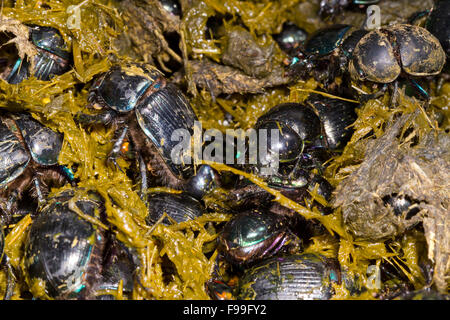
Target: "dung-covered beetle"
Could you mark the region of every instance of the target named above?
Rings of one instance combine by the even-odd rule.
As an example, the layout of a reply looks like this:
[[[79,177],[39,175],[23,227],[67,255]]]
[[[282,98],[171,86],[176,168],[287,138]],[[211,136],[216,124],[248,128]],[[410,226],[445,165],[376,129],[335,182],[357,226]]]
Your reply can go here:
[[[4,113],[0,114],[0,195],[1,201],[0,208],[3,212],[2,218],[7,224],[17,206],[17,201],[32,185],[33,195],[42,205],[45,201],[44,196],[48,186],[61,186],[66,182],[74,183],[74,178],[71,170],[58,164],[58,158],[62,147],[63,137],[60,133],[55,132],[35,120],[28,114],[24,113],[19,114]]]
[[[431,10],[427,10],[421,11],[414,13],[410,18],[409,16],[408,22],[412,24],[422,24],[417,22],[425,18],[425,22],[423,26],[438,39],[442,46],[447,56],[447,61],[450,56],[450,0],[436,0],[435,4]]]
[[[317,95],[312,95],[303,103],[285,103],[275,106],[266,113],[259,117],[254,127],[258,130],[265,129],[275,129],[279,131],[279,141],[272,146],[268,138],[267,155],[278,153],[279,165],[276,173],[262,176],[260,163],[247,168],[253,173],[262,177],[271,188],[278,189],[283,195],[297,202],[302,203],[311,198],[310,193],[317,188],[317,193],[327,201],[331,200],[332,187],[329,182],[318,174],[313,173],[312,169],[318,169],[319,173],[323,170],[324,163],[333,155],[342,150],[352,134],[351,124],[356,120],[356,104],[337,99],[327,98]],[[266,203],[270,205],[272,211],[289,216],[298,216],[294,211],[283,207],[272,201],[274,197],[261,188],[242,179],[227,196],[231,206],[237,209],[241,208],[258,207]],[[319,210],[324,214],[331,213],[329,209],[315,202]],[[276,159],[265,159],[271,161],[276,161]]]
[[[337,75],[344,75],[348,72],[353,80],[384,84],[383,90],[387,88],[386,84],[394,84],[394,88],[397,86],[397,78],[402,75],[409,79],[413,77],[421,77],[437,75],[442,71],[445,63],[445,53],[437,38],[424,28],[405,24],[398,24],[380,28],[369,32],[365,30],[355,30],[348,25],[335,25],[318,31],[308,40],[298,56],[293,59],[291,65],[292,70],[304,77],[312,72],[316,79],[324,81],[326,86],[331,83]],[[424,97],[428,99],[428,93],[414,81],[410,81]],[[371,98],[373,95],[367,95],[363,98]],[[394,89],[394,97],[397,91]]]
[[[117,288],[119,280],[123,280],[123,287],[126,292],[132,290],[132,277],[134,270],[131,253],[126,251],[123,245],[118,244],[109,228],[104,229],[107,224],[103,199],[96,192],[78,188],[64,190],[50,198],[48,202],[38,213],[31,226],[25,245],[25,251],[23,265],[26,280],[35,298],[68,299],[95,299],[106,290],[113,290]],[[94,224],[90,219],[100,222],[102,224]]]
[[[336,24],[318,30],[310,36],[302,47],[298,47],[295,54],[290,63],[288,74],[303,78],[311,75],[317,80],[323,82],[326,87],[333,83],[335,78],[339,75],[345,74],[349,61],[352,57],[353,51],[359,41],[369,31],[361,29],[358,29],[346,24]]]
[[[60,75],[70,70],[71,64],[73,59],[72,54],[58,30],[50,27],[31,25],[29,28],[29,38],[38,52],[34,57],[33,63],[26,59],[23,60],[15,56],[3,57],[3,59],[6,63],[5,71],[3,73],[3,77],[8,83],[15,84],[19,83],[33,75],[38,79],[46,81],[51,79],[54,75]]]
[[[106,231],[79,216],[75,210],[79,210],[82,214],[90,216],[101,221],[106,220],[100,216],[104,211],[103,205],[99,196],[94,193],[90,193],[79,200],[73,199],[75,192],[69,189],[62,192],[49,200],[47,205],[40,211],[32,225],[27,239],[24,259],[25,273],[31,289],[40,287],[40,291],[32,292],[35,296],[39,294],[52,298],[72,299],[81,297],[86,298],[90,296],[93,290],[92,286],[99,282],[101,271],[101,259],[107,240]]]
[[[400,24],[374,30],[367,34],[359,41],[354,50],[352,58],[349,65],[349,69],[351,77],[356,80],[387,84],[394,83],[393,101],[396,94],[397,78],[403,73],[407,78],[431,76],[439,74],[442,70],[445,64],[445,54],[443,49],[438,40],[430,32],[423,28],[416,26]],[[413,80],[412,83],[427,100],[429,99],[428,93]]]

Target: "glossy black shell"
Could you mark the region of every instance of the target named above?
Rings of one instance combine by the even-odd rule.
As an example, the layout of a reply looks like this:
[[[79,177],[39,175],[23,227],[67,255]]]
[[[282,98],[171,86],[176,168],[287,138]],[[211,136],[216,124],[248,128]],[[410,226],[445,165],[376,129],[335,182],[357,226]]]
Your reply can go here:
[[[269,259],[251,268],[246,270],[239,283],[240,288],[237,299],[266,300],[329,300],[332,296],[332,282],[340,282],[340,272],[335,263],[331,264],[325,257],[309,254],[301,254],[297,255],[280,256]]]
[[[381,83],[390,83],[397,79],[402,70],[411,75],[416,76],[424,76],[435,75],[440,73],[445,63],[445,54],[438,40],[429,32],[425,29],[417,26],[405,25],[400,24],[374,30],[362,37],[355,48],[352,59],[349,66],[350,73],[354,79],[365,80]]]
[[[305,45],[305,52],[310,55],[320,56],[324,56],[329,54],[339,47],[349,31],[352,27],[349,25],[341,24],[338,24],[325,28],[319,30],[310,37],[307,41]]]
[[[63,140],[63,136],[44,126],[27,114],[10,114],[9,117],[1,114],[0,119],[0,187],[5,185],[14,180],[22,174],[31,159],[35,162],[43,166],[50,166],[58,163],[58,157],[61,150]],[[19,132],[23,138],[25,145],[20,141],[17,135]]]
[[[286,222],[281,217],[267,211],[261,210],[252,210],[240,213],[231,219],[224,227],[219,237],[219,249],[225,259],[234,264],[250,263],[277,253],[281,249],[288,239],[288,230]]]
[[[450,56],[450,1],[446,0],[441,0],[436,3],[429,16],[426,23],[426,29],[429,31],[438,39],[447,55],[448,60]]]
[[[279,143],[276,147],[269,145],[269,150],[279,152],[280,161],[292,161],[299,157],[303,150],[311,146],[322,146],[323,133],[320,119],[313,110],[308,106],[297,103],[285,103],[275,106],[257,120],[255,127],[257,131],[261,129],[279,129]]]
[[[358,29],[346,34],[346,36],[340,47],[340,49],[343,55],[348,59],[352,58],[354,49],[363,36],[364,37],[369,31],[362,29]]]
[[[90,90],[89,100],[93,102],[98,102],[107,107],[119,113],[126,113],[136,108],[140,100],[149,89],[158,90],[163,87],[163,75],[155,68],[146,68],[140,65],[128,66],[124,67],[114,66],[96,81]]]
[[[213,168],[208,165],[202,165],[197,168],[196,174],[189,179],[186,184],[185,191],[189,193],[193,197],[197,199],[201,199],[204,195],[219,186],[220,182],[219,176]]]
[[[121,67],[115,66],[97,80],[90,90],[89,101],[111,109],[121,114],[134,111],[140,128],[159,154],[172,173],[180,179],[188,179],[192,174],[192,167],[184,164],[181,158],[178,164],[172,161],[172,152],[179,141],[172,141],[172,135],[177,130],[187,132],[192,135],[195,122],[197,118],[188,101],[181,91],[172,83],[167,84],[161,73],[154,67],[135,64]]]
[[[322,16],[327,16],[331,15],[331,16],[335,15],[340,12],[344,9],[352,4],[357,5],[366,5],[375,4],[379,2],[379,0],[321,0],[320,3],[320,9],[319,14]]]
[[[148,215],[146,218],[147,225],[152,225],[159,220],[164,212],[177,223],[192,220],[202,215],[205,211],[205,209],[201,203],[186,193],[169,193],[160,192],[156,193],[150,193],[148,197]],[[171,225],[170,220],[166,218],[161,222],[165,225]]]
[[[278,34],[274,35],[274,39],[275,39],[282,50],[289,53],[295,48],[299,46],[305,42],[309,34],[303,29],[299,27],[293,23],[284,23],[282,31]]]
[[[27,166],[31,158],[28,153],[25,147],[16,136],[12,130],[18,131],[18,128],[14,124],[11,128],[11,124],[6,122],[7,118],[2,116],[0,119],[0,187],[3,187],[21,175]]]
[[[67,45],[64,41],[59,31],[53,28],[49,27],[36,26],[32,26],[30,29],[30,38],[34,45],[39,48],[45,50],[54,54],[66,60],[71,60],[71,53]]]
[[[183,130],[193,136],[194,123],[197,118],[189,103],[181,91],[174,85],[169,82],[163,89],[159,90],[148,97],[136,108],[136,116],[140,127],[147,137],[153,144],[167,165],[174,175],[181,179],[186,179],[193,175],[193,170],[192,166],[185,164],[180,156],[174,156],[173,159],[179,159],[178,163],[172,162],[172,152],[179,143],[179,141],[173,141],[172,136],[174,132]]]
[[[52,130],[44,126],[39,122],[35,120],[28,114],[23,114],[19,115],[12,115],[12,117],[19,128],[32,157],[35,162],[45,166],[58,164],[58,157],[62,147],[63,139],[63,135]]]
[[[18,58],[6,80],[13,85],[21,82],[29,77],[31,71],[33,71],[36,78],[40,80],[48,81],[55,75],[60,75],[66,72],[70,69],[70,65],[72,61],[72,54],[67,45],[64,41],[58,30],[50,27],[36,26],[30,26],[30,41],[35,45],[39,52],[34,57],[34,69],[31,70],[31,64],[27,59],[23,60]]]
[[[400,75],[401,67],[397,60],[393,47],[386,35],[380,30],[374,30],[363,37],[357,45],[353,53],[353,58],[350,63],[349,69],[353,77],[363,81],[365,80],[382,83],[389,83],[394,81]]]
[[[351,137],[353,130],[349,126],[353,124],[357,117],[355,110],[358,104],[348,102],[338,99],[334,99],[315,95],[311,95],[306,102],[311,105],[318,114],[324,130],[328,148],[333,150],[344,147]]]
[[[88,298],[96,279],[99,275],[101,256],[105,241],[104,231],[82,218],[69,208],[69,202],[72,198],[73,192],[69,190],[63,192],[49,200],[48,204],[44,207],[32,224],[26,243],[25,256],[25,268],[30,285],[38,281],[44,282],[45,292],[49,297],[59,299]],[[75,204],[82,213],[100,220],[99,214],[102,210],[102,205],[95,193],[76,201]]]

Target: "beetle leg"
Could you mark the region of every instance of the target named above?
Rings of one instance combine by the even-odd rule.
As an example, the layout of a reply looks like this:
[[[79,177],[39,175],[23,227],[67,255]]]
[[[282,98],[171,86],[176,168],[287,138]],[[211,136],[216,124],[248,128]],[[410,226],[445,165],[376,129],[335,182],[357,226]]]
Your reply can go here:
[[[53,68],[55,61],[51,59],[47,59],[47,61],[44,68],[39,76],[39,79],[44,80],[48,80],[50,76],[52,68]]]
[[[140,196],[142,200],[146,203],[146,197],[148,189],[147,172],[146,164],[145,163],[143,158],[140,153],[137,153],[137,157],[139,165],[139,169],[141,180],[141,185]]]
[[[118,138],[114,144],[113,148],[109,154],[107,159],[107,163],[111,165],[112,164],[120,170],[120,171],[124,172],[122,169],[118,164],[116,160],[118,156],[119,156],[121,152],[121,148],[124,140],[128,131],[128,126],[125,126],[122,130]]]
[[[391,88],[391,95],[389,104],[390,108],[394,108],[396,106],[398,93],[398,82],[396,79],[393,83],[393,86]]]
[[[17,279],[15,275],[12,267],[9,261],[8,255],[7,257],[5,254],[4,258],[4,262],[3,266],[4,270],[7,275],[6,286],[4,297],[3,299],[6,300],[10,300],[14,292],[15,284]]]
[[[41,79],[40,75],[42,72],[42,70],[45,66],[44,58],[40,56],[42,55],[40,53],[37,59],[34,61],[38,60],[34,68],[35,70],[34,76],[35,74],[36,78]]]
[[[116,114],[113,110],[109,109],[101,113],[93,115],[85,114],[80,112],[76,114],[75,118],[75,122],[87,125],[100,124],[109,125],[112,121],[115,118]]]
[[[386,84],[380,89],[380,90],[372,94],[362,94],[359,99],[360,103],[363,104],[369,101],[369,100],[376,99],[380,97],[384,94],[388,87]]]
[[[412,84],[412,85],[426,101],[426,104],[427,106],[430,100],[430,96],[426,90],[413,79],[408,77],[409,82]]]
[[[39,207],[42,207],[45,203],[46,202],[43,195],[41,187],[41,183],[38,177],[34,177],[33,181],[38,201]]]
[[[3,214],[0,220],[1,224],[5,226],[9,224],[14,213],[15,209],[15,205],[19,195],[17,191],[13,190],[9,196],[5,206],[2,204],[0,204],[0,208],[3,213]]]

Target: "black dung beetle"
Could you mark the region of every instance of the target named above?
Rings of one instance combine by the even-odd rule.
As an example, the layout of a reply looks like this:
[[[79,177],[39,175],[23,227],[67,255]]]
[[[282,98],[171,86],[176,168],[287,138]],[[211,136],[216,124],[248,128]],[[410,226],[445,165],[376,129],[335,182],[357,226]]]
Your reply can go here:
[[[297,255],[278,256],[262,262],[251,268],[246,270],[239,282],[239,291],[237,295],[238,299],[265,300],[327,300],[331,298],[333,294],[332,283],[341,283],[340,269],[337,262],[319,255],[307,254],[299,254]]]
[[[85,219],[85,216],[107,225],[103,200],[97,193],[83,189],[67,189],[53,196],[42,209],[34,220],[27,238],[25,246],[24,265],[24,274],[33,294],[37,298],[70,299],[94,299],[96,291],[105,289],[110,277],[107,273],[102,275],[103,269],[108,270],[108,264],[105,260],[108,245],[113,239],[109,230],[105,230],[102,225],[95,224]]]
[[[205,209],[201,203],[196,199],[185,193],[175,193],[156,192],[152,193],[149,193],[147,202],[149,215],[145,218],[148,225],[152,225],[158,221],[162,216],[165,213],[177,223],[192,220],[204,214]],[[170,225],[169,219],[165,218],[161,223],[165,225]]]
[[[425,29],[419,26],[406,25],[395,25],[374,30],[365,35],[358,43],[355,48],[349,66],[350,73],[354,79],[382,83],[390,83],[396,80],[402,71],[411,76],[425,76],[436,75],[440,73],[445,63],[445,54],[438,40],[429,32]]]
[[[264,210],[251,210],[238,214],[227,223],[223,228],[218,240],[219,244],[218,249],[226,260],[235,265],[247,265],[254,262],[271,256],[283,250],[298,251],[301,246],[301,240],[289,230],[289,225],[287,220],[280,216]]]
[[[336,25],[320,30],[308,40],[303,51],[298,55],[304,59],[293,59],[291,67],[307,74],[317,67],[319,71],[314,74],[317,80],[325,81],[326,86],[332,81],[336,75],[343,74],[348,71],[353,80],[362,81],[369,81],[375,83],[398,85],[396,80],[403,73],[409,79],[413,77],[420,77],[438,75],[442,70],[445,63],[445,54],[438,40],[428,31],[421,27],[403,24],[398,24],[377,29],[369,32],[365,30],[354,30],[350,25]],[[427,100],[429,97],[425,90],[412,80],[412,83]],[[366,99],[373,96],[367,94]],[[321,66],[325,64],[325,71]]]
[[[76,116],[77,121],[88,125],[99,124],[108,125],[112,124],[118,129],[116,133],[117,139],[108,157],[108,163],[114,164],[121,170],[116,161],[121,152],[121,146],[127,135],[135,148],[139,162],[142,185],[142,195],[146,194],[147,182],[146,173],[147,169],[156,173],[162,185],[180,189],[185,188],[187,184],[196,187],[206,187],[209,183],[193,182],[187,181],[194,176],[194,167],[187,161],[177,158],[178,164],[172,156],[172,152],[179,142],[173,140],[172,136],[176,130],[187,132],[192,136],[194,131],[194,122],[198,120],[188,101],[181,91],[174,85],[167,82],[161,72],[151,65],[130,64],[123,66],[114,66],[95,81],[90,90],[89,98],[90,106],[103,111],[94,115],[79,113]],[[213,181],[215,177],[209,176],[213,170],[202,170],[199,180],[204,181]],[[195,194],[201,193],[201,190],[193,190]]]
[[[320,7],[319,13],[322,17],[331,16],[335,16],[343,10],[351,5],[365,6],[378,3],[381,0],[320,0]]]
[[[320,172],[323,168],[323,163],[343,148],[351,136],[353,131],[349,127],[356,119],[355,109],[358,105],[337,99],[325,98],[318,95],[311,95],[304,104],[294,103],[285,103],[276,106],[260,117],[255,125],[255,129],[279,129],[279,143],[275,146],[268,145],[268,156],[278,153],[279,167],[277,172],[263,177],[270,187],[280,190],[283,195],[297,202],[302,203],[311,196],[308,192],[312,192],[318,183],[317,194],[323,197],[326,201],[330,201],[333,188],[330,183],[319,175],[314,174],[310,171],[317,168]],[[269,205],[271,211],[292,217],[298,215],[291,210],[280,206],[277,202],[273,202],[274,197],[258,186],[244,182],[238,183],[228,195],[228,199],[234,209],[258,207],[265,203]],[[331,213],[329,209],[316,202],[314,203],[323,214]],[[249,169],[255,174],[260,175],[261,168],[259,163]],[[270,158],[266,161],[277,161]]]
[[[3,212],[2,218],[6,225],[17,207],[17,200],[21,198],[24,192],[33,184],[33,194],[42,205],[45,201],[44,196],[48,185],[62,186],[66,181],[74,183],[74,178],[71,170],[58,164],[58,157],[61,150],[63,139],[61,134],[53,131],[32,118],[29,114],[10,114],[1,113],[0,118],[0,197],[7,200],[0,202],[0,208]]]
[[[308,33],[303,29],[291,22],[287,22],[283,24],[282,31],[278,34],[274,34],[274,38],[282,50],[289,54],[297,47],[304,43],[308,36]]]
[[[288,74],[295,75],[302,77],[313,75],[316,80],[323,82],[326,87],[330,85],[338,75],[345,74],[349,61],[352,57],[353,51],[359,40],[369,31],[355,28],[350,25],[342,24],[336,24],[318,30],[310,36],[303,46],[297,48],[295,55],[290,64]]]
[[[50,27],[36,26],[29,26],[30,32],[30,40],[38,50],[33,61],[34,65],[32,70],[32,65],[29,60],[13,57],[15,61],[10,61],[11,57],[5,58],[8,65],[3,73],[3,77],[8,83],[15,84],[19,83],[28,78],[32,73],[37,79],[46,81],[50,80],[53,76],[62,74],[66,72],[71,68],[72,59],[72,54],[67,45],[61,36],[58,30]]]
[[[316,95],[311,95],[304,104],[294,103],[285,103],[275,106],[257,120],[255,127],[256,130],[267,129],[279,129],[279,143],[274,146],[268,145],[268,154],[278,153],[281,168],[292,165],[296,168],[310,169],[319,166],[331,156],[331,151],[337,150],[342,148],[351,136],[352,130],[347,128],[356,120],[355,108],[357,105],[337,99],[326,98]]]

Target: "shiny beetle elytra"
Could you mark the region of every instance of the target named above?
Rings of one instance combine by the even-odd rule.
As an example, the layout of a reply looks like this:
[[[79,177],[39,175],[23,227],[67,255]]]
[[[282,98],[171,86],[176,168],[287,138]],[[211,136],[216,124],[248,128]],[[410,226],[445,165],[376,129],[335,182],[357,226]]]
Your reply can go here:
[[[49,200],[47,205],[39,212],[31,227],[26,244],[24,265],[30,288],[38,281],[43,281],[43,287],[41,292],[31,292],[35,295],[44,293],[48,297],[58,299],[89,298],[100,280],[102,255],[107,241],[105,230],[80,217],[70,206],[75,192],[67,189]],[[74,206],[84,214],[102,221],[106,218],[100,216],[104,209],[101,199],[95,193],[91,193],[85,197],[75,201]]]
[[[33,75],[38,79],[46,81],[51,79],[54,75],[60,75],[70,70],[72,61],[72,54],[67,45],[64,41],[58,30],[50,27],[36,26],[29,26],[30,34],[30,40],[37,49],[37,54],[33,57],[34,68],[32,68],[32,64],[26,59],[17,58],[13,61],[7,61],[11,66],[7,68],[7,74],[2,75],[8,83],[15,84],[19,83]]]
[[[333,294],[332,283],[340,283],[340,269],[337,262],[333,261],[322,256],[310,254],[301,254],[297,255],[278,256],[260,263],[251,268],[246,270],[239,283],[238,299],[267,300],[327,300],[331,298]]]
[[[280,190],[282,194],[295,201],[303,204],[310,194],[318,183],[317,193],[327,201],[331,200],[332,187],[329,182],[319,175],[312,173],[312,169],[322,170],[325,161],[344,148],[353,131],[349,127],[357,119],[355,110],[358,105],[337,99],[325,98],[318,95],[311,95],[303,104],[295,103],[285,103],[277,105],[261,116],[255,124],[255,129],[279,129],[279,143],[273,146],[269,144],[267,148],[269,157],[278,152],[279,166],[277,173],[263,177],[270,187]],[[289,216],[298,216],[294,211],[283,207],[276,202],[273,202],[274,197],[261,188],[242,179],[228,195],[228,199],[234,209],[257,207],[268,204],[270,211]],[[260,176],[260,163],[247,169]],[[323,214],[331,213],[330,209],[315,203]],[[269,162],[276,160],[268,158]]]
[[[33,186],[33,194],[42,205],[45,201],[44,194],[49,185],[62,186],[66,181],[74,183],[73,173],[67,168],[58,164],[58,157],[61,150],[63,139],[62,135],[44,126],[27,114],[2,114],[0,116],[0,197],[5,200],[1,202],[0,208],[3,212],[2,219],[7,223],[17,207],[17,200],[21,198],[24,192]]]
[[[141,178],[141,194],[144,195],[147,188],[147,169],[156,173],[156,177],[162,185],[180,189],[187,189],[187,185],[196,188],[205,188],[216,179],[212,170],[200,170],[202,176],[197,179],[194,175],[194,167],[182,159],[176,164],[172,158],[172,151],[179,141],[172,141],[172,134],[177,130],[184,130],[192,135],[197,118],[188,101],[181,91],[174,85],[167,82],[160,71],[151,65],[129,64],[125,66],[114,66],[95,81],[90,90],[89,99],[90,105],[104,110],[94,115],[79,113],[75,116],[78,122],[90,125],[99,124],[108,125],[113,124],[117,128],[116,133],[117,138],[112,150],[108,156],[108,162],[120,168],[116,161],[121,152],[121,145],[128,135],[137,154]],[[204,190],[194,189],[193,194],[202,194]],[[196,181],[189,181],[190,177]]]
[[[289,230],[289,225],[287,220],[280,216],[264,210],[250,210],[250,211],[239,213],[226,224],[223,229],[219,238],[219,250],[226,260],[236,265],[249,264],[254,262],[271,256],[282,250],[298,251],[301,246],[301,240]]]
[[[147,224],[151,225],[157,222],[162,216],[164,212],[177,223],[192,220],[204,214],[205,209],[201,203],[196,199],[185,193],[171,193],[158,192],[154,193],[149,193],[147,202],[149,214],[146,219]],[[165,226],[170,224],[169,219],[165,218],[162,222]]]
[[[428,93],[411,78],[438,75],[442,70],[445,63],[445,53],[437,38],[424,28],[405,24],[399,24],[383,27],[369,32],[365,30],[354,30],[350,25],[334,25],[318,31],[306,42],[305,46],[292,61],[291,66],[293,72],[298,72],[301,76],[305,76],[313,72],[314,77],[327,85],[333,82],[336,76],[349,73],[352,79],[359,81],[366,81],[383,84],[383,90],[373,95],[366,95],[366,99],[376,97],[387,88],[386,84],[394,84],[394,97],[396,93],[397,79],[401,74],[405,75],[426,99],[429,99]]]

